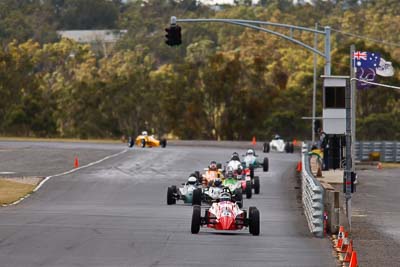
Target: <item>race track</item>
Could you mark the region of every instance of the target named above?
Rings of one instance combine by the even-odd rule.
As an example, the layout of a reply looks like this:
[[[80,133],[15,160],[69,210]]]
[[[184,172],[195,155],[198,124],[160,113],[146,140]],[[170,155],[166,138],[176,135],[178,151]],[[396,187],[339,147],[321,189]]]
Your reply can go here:
[[[244,199],[244,207],[257,206],[261,214],[261,236],[251,236],[247,230],[226,233],[203,228],[198,235],[191,235],[190,230],[192,207],[181,204],[166,206],[166,187],[173,184],[178,185],[186,180],[189,174],[195,170],[202,170],[212,159],[224,163],[234,151],[243,154],[244,149],[186,146],[169,146],[165,149],[158,148],[146,149],[134,148],[116,157],[67,175],[55,177],[47,181],[36,193],[16,206],[0,208],[0,266],[46,266],[50,267],[75,266],[213,266],[336,266],[329,240],[315,238],[309,233],[300,203],[297,198],[298,191],[294,173],[295,165],[299,158],[299,154],[258,154],[270,157],[270,172],[257,171],[261,179],[261,193],[250,200]]]

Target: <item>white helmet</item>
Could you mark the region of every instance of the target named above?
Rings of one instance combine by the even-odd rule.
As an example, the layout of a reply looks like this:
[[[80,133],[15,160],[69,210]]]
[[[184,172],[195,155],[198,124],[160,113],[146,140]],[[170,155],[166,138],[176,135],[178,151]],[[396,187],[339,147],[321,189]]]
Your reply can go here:
[[[142,131],[142,135],[145,136],[149,135],[148,134],[147,131]]]
[[[245,154],[250,155],[254,155],[254,151],[252,149],[248,149],[247,153]]]
[[[194,185],[195,183],[196,185],[197,179],[197,178],[193,176],[190,176],[188,179],[188,184]]]

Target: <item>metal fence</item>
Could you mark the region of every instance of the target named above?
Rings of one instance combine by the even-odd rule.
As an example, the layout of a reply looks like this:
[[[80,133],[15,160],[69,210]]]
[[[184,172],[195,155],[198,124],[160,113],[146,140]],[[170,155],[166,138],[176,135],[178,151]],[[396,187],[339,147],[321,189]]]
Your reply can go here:
[[[304,213],[306,217],[310,231],[317,237],[323,237],[323,216],[324,212],[323,195],[324,191],[319,181],[315,179],[311,172],[310,167],[310,162],[308,152],[307,144],[303,143],[302,148],[302,169],[301,173],[302,179],[302,201],[303,205]]]
[[[356,160],[369,160],[369,156],[371,152],[380,152],[380,161],[385,162],[400,162],[400,142],[390,141],[380,141],[376,142],[364,141],[360,141],[355,143],[355,152]]]

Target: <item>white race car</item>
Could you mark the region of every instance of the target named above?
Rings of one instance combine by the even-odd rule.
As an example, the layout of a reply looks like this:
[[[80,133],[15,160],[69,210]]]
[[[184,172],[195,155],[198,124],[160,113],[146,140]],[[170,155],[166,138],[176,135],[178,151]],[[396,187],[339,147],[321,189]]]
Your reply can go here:
[[[284,152],[289,153],[293,153],[294,151],[294,146],[292,142],[285,142],[279,135],[275,135],[274,139],[268,143],[266,141],[263,145],[263,151],[264,153],[268,153],[271,151]]]

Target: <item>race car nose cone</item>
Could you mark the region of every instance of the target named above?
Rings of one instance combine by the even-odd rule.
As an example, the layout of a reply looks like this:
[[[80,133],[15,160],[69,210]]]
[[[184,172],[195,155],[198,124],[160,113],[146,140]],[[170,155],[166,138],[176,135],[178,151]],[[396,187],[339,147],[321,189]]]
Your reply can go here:
[[[221,219],[220,217],[220,222],[222,230],[228,230],[230,229],[232,224],[234,221],[235,220],[231,217],[222,217]]]

